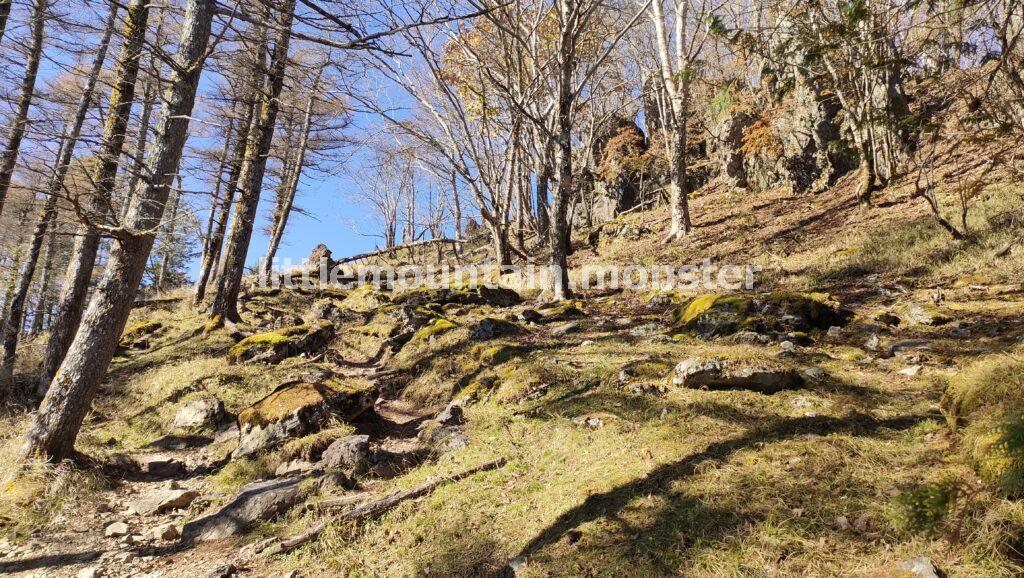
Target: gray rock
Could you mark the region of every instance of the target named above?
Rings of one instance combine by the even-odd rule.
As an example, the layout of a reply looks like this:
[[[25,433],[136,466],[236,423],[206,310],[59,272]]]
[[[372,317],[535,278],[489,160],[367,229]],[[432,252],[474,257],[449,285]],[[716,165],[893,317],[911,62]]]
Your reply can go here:
[[[323,453],[318,466],[325,469],[340,469],[349,470],[359,474],[367,470],[369,455],[369,435],[351,435],[335,440]]]
[[[932,560],[924,556],[920,556],[902,562],[897,565],[899,569],[909,573],[915,578],[941,578],[942,575]]]
[[[932,341],[925,339],[908,339],[895,342],[888,348],[893,355],[909,351],[930,351],[933,349],[933,345]]]
[[[107,575],[105,571],[102,567],[94,566],[90,566],[92,567],[87,567],[80,570],[75,574],[75,578],[101,578]]]
[[[306,460],[296,459],[281,464],[276,468],[275,473],[276,476],[281,477],[306,473],[315,469],[317,466],[313,463]]]
[[[765,343],[769,340],[768,336],[751,331],[741,331],[734,334],[730,337],[730,341],[737,344],[750,344]]]
[[[137,456],[134,459],[140,471],[144,474],[160,478],[173,477],[182,474],[185,469],[184,464],[175,458],[158,454],[145,454],[147,455]]]
[[[433,419],[441,424],[450,426],[455,425],[460,425],[465,422],[465,418],[461,400],[453,400]]]
[[[799,373],[803,377],[805,381],[817,383],[823,381],[827,376],[827,372],[820,367],[808,366],[799,369]]]
[[[799,373],[786,369],[764,369],[751,367],[735,362],[724,362],[719,360],[696,357],[690,357],[678,363],[673,372],[673,385],[690,388],[717,390],[745,389],[761,393],[769,394],[788,389],[796,389],[804,386],[804,379]]]
[[[186,524],[182,530],[182,540],[188,542],[201,542],[217,540],[240,534],[259,522],[273,519],[304,499],[311,489],[309,484],[303,484],[300,476],[254,483],[246,486],[229,502],[215,513],[200,518]]]
[[[898,372],[900,375],[912,377],[918,375],[922,369],[922,365],[912,365],[902,369]]]
[[[206,573],[206,578],[230,578],[237,575],[237,570],[235,566],[230,564],[219,566]]]
[[[187,507],[199,496],[199,492],[193,490],[175,489],[157,489],[146,493],[129,504],[129,511],[138,515],[147,516],[166,512]]]
[[[182,405],[175,415],[173,424],[175,428],[213,427],[222,421],[225,415],[223,403],[219,399],[213,398],[205,398],[191,401]]]
[[[578,332],[581,327],[581,323],[577,321],[573,321],[554,327],[551,331],[551,336],[559,337]]]
[[[104,529],[104,537],[119,537],[129,535],[129,526],[124,522],[118,520],[107,525]]]
[[[663,329],[661,325],[652,322],[639,325],[628,330],[628,335],[635,337],[651,337],[663,331]]]
[[[538,311],[531,309],[526,309],[519,314],[519,318],[524,322],[529,323],[537,323],[541,321],[543,317]]]
[[[901,313],[912,323],[930,326],[940,326],[952,320],[948,315],[929,306],[924,306],[911,301],[906,303],[901,309]]]
[[[155,527],[148,533],[148,537],[153,540],[164,541],[174,540],[180,537],[180,532],[175,524],[168,522]]]
[[[827,337],[834,339],[841,337],[843,332],[842,327],[838,326],[830,326],[827,331]]]
[[[461,427],[453,426],[443,426],[429,419],[428,427],[424,427],[420,432],[418,436],[420,440],[428,445],[435,450],[445,452],[457,450],[468,446],[469,440]]]
[[[474,325],[470,331],[470,339],[476,341],[484,341],[515,334],[520,332],[520,328],[512,322],[494,318],[484,318]]]
[[[878,350],[880,344],[880,340],[877,334],[871,334],[865,342],[864,344],[864,348],[871,351],[875,351]]]

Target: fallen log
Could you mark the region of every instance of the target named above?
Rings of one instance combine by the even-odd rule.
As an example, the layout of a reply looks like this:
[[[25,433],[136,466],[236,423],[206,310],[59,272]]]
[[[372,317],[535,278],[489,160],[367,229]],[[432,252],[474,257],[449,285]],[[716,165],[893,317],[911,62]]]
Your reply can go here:
[[[506,459],[502,457],[497,459],[449,476],[426,482],[409,490],[394,492],[380,499],[361,504],[337,517],[338,521],[354,521],[377,516],[405,501],[427,495],[440,485],[461,480],[480,472],[498,469],[506,464]],[[264,555],[270,556],[287,552],[316,539],[326,527],[326,521],[321,521],[306,532],[288,539],[282,540],[278,543],[263,550]],[[365,494],[357,494],[323,502],[317,505],[317,509],[324,510],[348,505],[365,500]]]

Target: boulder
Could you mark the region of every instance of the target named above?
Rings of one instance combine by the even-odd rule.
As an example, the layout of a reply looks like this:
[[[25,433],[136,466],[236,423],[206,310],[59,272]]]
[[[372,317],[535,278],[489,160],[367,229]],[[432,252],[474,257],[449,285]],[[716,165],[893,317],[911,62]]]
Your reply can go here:
[[[242,457],[277,446],[285,440],[314,433],[322,429],[333,414],[345,420],[354,418],[373,405],[374,393],[371,388],[346,387],[331,381],[317,384],[298,381],[283,384],[271,393],[238,414],[239,443],[232,455],[233,459]]]
[[[799,372],[787,369],[753,367],[742,363],[703,358],[694,356],[685,359],[677,364],[672,375],[672,383],[677,386],[700,389],[719,390],[745,389],[761,393],[770,394],[785,390],[801,388],[805,382]]]
[[[309,324],[292,326],[270,332],[253,335],[241,340],[228,351],[227,359],[229,363],[256,362],[275,364],[287,358],[304,353],[314,353],[325,347],[334,336],[335,330],[334,325],[328,322],[320,321]]]
[[[126,522],[116,521],[105,526],[104,531],[104,536],[109,538],[112,537],[119,537],[129,535],[129,527]]]
[[[259,482],[247,485],[230,501],[216,512],[187,523],[182,530],[182,540],[186,542],[201,542],[217,540],[240,534],[260,522],[272,519],[281,514],[304,499],[312,489],[311,484],[303,484],[301,476]]]
[[[168,522],[157,526],[150,530],[147,534],[150,539],[158,541],[167,541],[174,540],[180,537],[180,532],[178,528],[175,524]]]
[[[423,423],[418,435],[418,439],[435,451],[444,452],[453,451],[464,448],[469,445],[469,439],[460,426],[448,426],[442,425],[434,420],[428,420]]]
[[[351,435],[336,440],[323,452],[318,466],[324,469],[341,469],[358,474],[363,472],[367,469],[370,452],[369,447],[369,435]]]
[[[304,320],[308,323],[314,323],[318,321],[326,321],[335,322],[341,320],[344,316],[343,311],[330,299],[321,299],[314,302],[308,311],[304,315]]]
[[[932,326],[939,326],[949,322],[953,319],[939,308],[910,301],[904,304],[899,310],[900,315],[909,322],[913,324]]]
[[[850,314],[827,294],[780,292],[765,294],[738,294],[725,296],[714,294],[707,294],[696,297],[675,311],[673,318],[678,330],[706,338],[727,336],[742,331],[750,331],[758,333],[778,333],[803,332],[813,330],[824,330],[845,324]]]
[[[224,405],[218,398],[204,398],[191,401],[184,404],[176,412],[173,424],[175,428],[193,428],[214,427],[222,421],[225,416]]]
[[[198,491],[181,489],[159,489],[150,491],[129,503],[129,511],[139,515],[146,516],[163,513],[177,509],[186,508],[200,495]]]
[[[567,323],[559,325],[551,329],[551,335],[554,337],[562,337],[570,334],[579,332],[581,328],[581,323],[578,321],[572,321]]]
[[[943,575],[931,559],[923,556],[920,556],[904,561],[898,564],[898,569],[907,573],[914,578],[941,578]]]
[[[495,318],[488,317],[481,320],[472,326],[470,333],[470,339],[476,341],[484,341],[516,334],[521,332],[521,328],[517,325],[511,322]]]

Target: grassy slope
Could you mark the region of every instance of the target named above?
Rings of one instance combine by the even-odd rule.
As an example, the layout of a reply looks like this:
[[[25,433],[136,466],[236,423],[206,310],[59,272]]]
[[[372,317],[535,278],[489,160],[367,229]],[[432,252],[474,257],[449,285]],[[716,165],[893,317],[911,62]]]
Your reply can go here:
[[[1020,571],[1010,551],[1024,533],[1024,508],[980,486],[937,408],[949,377],[986,354],[1001,355],[1022,331],[1021,247],[1002,259],[992,256],[1014,234],[992,226],[993,218],[1021,204],[1021,189],[991,186],[971,214],[977,242],[952,246],[905,187],[892,186],[869,214],[856,208],[847,181],[822,194],[794,197],[781,193],[705,195],[694,202],[698,228],[689,244],[677,248],[659,245],[667,217],[662,209],[631,215],[623,220],[649,230],[639,241],[613,240],[576,252],[574,264],[597,262],[696,263],[705,256],[728,262],[754,262],[765,268],[762,286],[833,291],[856,310],[861,325],[894,303],[876,287],[900,285],[920,301],[941,288],[958,320],[999,328],[992,336],[977,330],[969,339],[951,339],[947,328],[898,328],[882,340],[927,336],[937,344],[916,378],[897,374],[907,360],[878,361],[859,348],[866,334],[852,333],[838,342],[821,342],[805,349],[796,363],[822,366],[832,378],[805,390],[766,396],[748,392],[706,392],[670,388],[656,371],[620,384],[619,369],[642,358],[663,370],[687,354],[743,358],[774,357],[779,349],[690,340],[668,343],[609,329],[601,322],[622,318],[668,326],[668,313],[645,308],[640,294],[586,299],[591,315],[581,333],[558,339],[539,327],[513,339],[526,347],[497,368],[477,365],[465,326],[486,315],[505,311],[473,310],[451,315],[460,326],[430,341],[413,342],[389,365],[410,370],[403,397],[431,407],[444,403],[460,388],[482,381],[482,400],[468,409],[470,446],[394,479],[369,483],[377,493],[405,487],[503,455],[510,460],[506,467],[442,487],[424,500],[405,503],[380,519],[355,527],[332,524],[318,541],[272,562],[273,566],[347,575],[489,575],[520,554],[528,559],[526,575],[885,576],[888,563],[927,554],[952,576],[1013,575]],[[274,367],[228,366],[222,357],[232,341],[220,333],[190,337],[203,321],[183,305],[136,312],[134,321],[160,321],[166,326],[152,349],[119,358],[82,435],[80,449],[101,459],[139,451],[168,429],[178,403],[213,393],[236,412],[304,368],[300,359]],[[91,507],[104,483],[93,474],[40,471],[3,497],[4,526],[15,536],[58,522],[69,510]],[[909,533],[896,497],[907,490],[951,479],[969,493],[923,533]],[[284,456],[280,454],[234,463],[208,481],[210,490],[228,493],[250,479],[268,475]],[[335,345],[353,359],[369,359],[380,340],[347,327]],[[307,529],[316,515],[297,509],[248,538]],[[5,424],[6,452],[12,453],[25,418],[15,416]],[[287,295],[271,305],[300,314],[312,299]],[[599,417],[602,427],[580,425],[583,417]],[[1015,282],[1017,292],[999,294]]]

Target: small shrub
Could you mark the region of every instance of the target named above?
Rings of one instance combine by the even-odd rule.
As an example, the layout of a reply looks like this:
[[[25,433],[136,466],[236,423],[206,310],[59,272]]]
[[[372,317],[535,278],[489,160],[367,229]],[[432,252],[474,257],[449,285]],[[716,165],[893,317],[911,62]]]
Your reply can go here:
[[[954,480],[942,481],[922,484],[905,490],[893,499],[893,508],[890,518],[890,523],[897,532],[910,535],[934,533],[953,509],[960,493],[959,486]]]

